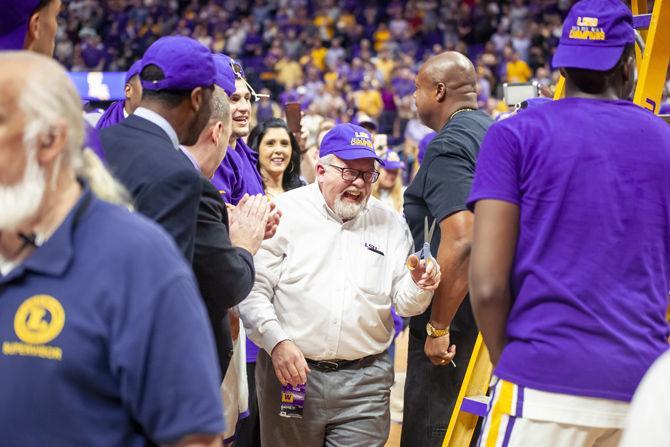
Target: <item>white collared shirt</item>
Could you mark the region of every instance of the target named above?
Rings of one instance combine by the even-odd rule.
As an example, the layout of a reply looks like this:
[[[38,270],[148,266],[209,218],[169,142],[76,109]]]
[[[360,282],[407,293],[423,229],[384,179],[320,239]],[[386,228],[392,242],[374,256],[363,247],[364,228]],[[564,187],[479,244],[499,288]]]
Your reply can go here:
[[[352,360],[383,352],[390,345],[394,332],[391,305],[401,317],[421,314],[430,304],[432,292],[421,290],[413,281],[405,264],[412,247],[411,235],[406,224],[399,215],[371,196],[365,211],[352,220],[344,223],[327,207],[318,185],[315,183],[280,195],[274,200],[283,214],[275,236],[264,242],[255,257],[256,279],[252,292],[238,307],[250,339],[270,353],[279,341],[292,339],[307,358],[315,360]]]
[[[180,149],[189,160],[191,163],[195,168],[197,170],[200,172],[200,167],[196,159],[189,151],[186,147],[180,145]]]
[[[177,135],[175,131],[169,122],[163,117],[159,114],[153,111],[143,107],[138,107],[133,114],[145,119],[157,125],[166,133],[173,144],[176,150],[180,149]]]

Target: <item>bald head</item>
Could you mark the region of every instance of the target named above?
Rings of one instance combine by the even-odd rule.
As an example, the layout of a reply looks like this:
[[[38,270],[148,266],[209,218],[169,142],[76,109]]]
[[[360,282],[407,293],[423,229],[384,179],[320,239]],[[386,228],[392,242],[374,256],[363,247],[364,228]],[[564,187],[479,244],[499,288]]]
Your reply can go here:
[[[476,94],[476,83],[477,81],[475,68],[469,59],[460,53],[453,51],[448,51],[432,57],[426,61],[420,70],[435,84],[444,83],[447,88],[447,95],[451,96],[458,95],[463,95]]]
[[[477,78],[475,68],[469,59],[460,53],[452,51],[448,51],[432,57],[423,64],[416,79],[416,86],[415,99],[419,115],[424,123],[438,132],[455,111],[464,108],[477,108],[477,97],[476,88]]]

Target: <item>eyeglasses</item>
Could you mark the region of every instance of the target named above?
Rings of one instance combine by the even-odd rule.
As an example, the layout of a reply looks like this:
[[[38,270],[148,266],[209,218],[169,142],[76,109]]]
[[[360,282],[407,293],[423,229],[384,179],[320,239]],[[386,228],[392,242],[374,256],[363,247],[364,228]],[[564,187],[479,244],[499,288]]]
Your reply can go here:
[[[243,74],[242,66],[238,63],[232,60],[230,62],[230,67],[232,68],[234,75],[236,79],[243,80],[248,88],[253,98],[253,101],[256,102],[260,100],[260,98],[270,98],[270,95],[266,94],[260,94],[255,91],[252,86],[248,83]]]
[[[375,171],[362,171],[354,169],[349,168],[345,168],[330,164],[326,165],[336,169],[340,171],[343,180],[352,182],[356,180],[361,176],[366,183],[375,183],[379,176],[379,172]]]

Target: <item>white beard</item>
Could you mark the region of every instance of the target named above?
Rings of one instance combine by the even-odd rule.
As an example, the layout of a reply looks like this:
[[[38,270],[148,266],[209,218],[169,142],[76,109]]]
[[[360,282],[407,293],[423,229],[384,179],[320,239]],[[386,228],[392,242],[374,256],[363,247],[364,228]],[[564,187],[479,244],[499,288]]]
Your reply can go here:
[[[356,217],[363,209],[367,202],[367,198],[361,201],[356,203],[349,202],[345,202],[342,198],[342,193],[335,198],[333,205],[333,212],[344,221],[350,220]]]
[[[40,166],[37,160],[37,149],[34,138],[33,141],[25,142],[27,162],[24,171],[22,179],[16,184],[11,186],[0,186],[0,231],[13,231],[17,229],[19,225],[32,217],[37,213],[46,189],[46,183],[44,170]]]

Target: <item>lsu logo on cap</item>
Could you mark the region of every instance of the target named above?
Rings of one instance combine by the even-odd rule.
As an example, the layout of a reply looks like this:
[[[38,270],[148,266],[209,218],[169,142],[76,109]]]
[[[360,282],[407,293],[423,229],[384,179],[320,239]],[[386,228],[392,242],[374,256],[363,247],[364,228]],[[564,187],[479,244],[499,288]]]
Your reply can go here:
[[[588,27],[597,27],[598,25],[598,20],[597,18],[587,17],[578,17],[577,22],[577,26]]]
[[[363,146],[373,149],[373,144],[370,138],[370,135],[364,132],[356,131],[354,137],[350,141],[350,145]]]
[[[21,342],[4,341],[2,345],[2,354],[10,356],[14,355],[36,357],[52,360],[62,360],[62,351],[60,347],[44,345],[55,339],[62,331],[65,321],[65,312],[60,302],[55,298],[49,295],[36,295],[27,299],[18,307],[14,319],[14,328],[16,335]]]
[[[569,35],[569,39],[586,40],[605,40],[606,36],[604,30],[598,27],[599,18],[589,17],[577,17],[576,26],[572,26]]]

